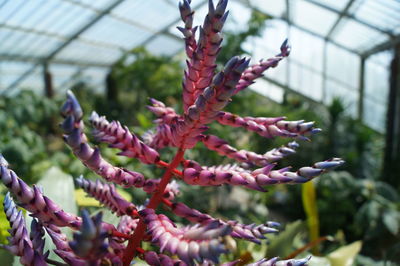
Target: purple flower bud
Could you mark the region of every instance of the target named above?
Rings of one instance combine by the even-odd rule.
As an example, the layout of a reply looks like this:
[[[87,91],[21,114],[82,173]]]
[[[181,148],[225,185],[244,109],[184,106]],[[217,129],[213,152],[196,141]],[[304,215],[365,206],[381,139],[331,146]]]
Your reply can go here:
[[[153,164],[159,161],[159,155],[157,151],[151,148],[138,139],[138,138],[135,134],[131,133],[127,127],[123,127],[119,122],[112,121],[110,124],[104,117],[99,117],[94,111],[90,118],[90,122],[95,128],[93,134],[101,141],[108,143],[112,147],[120,149],[124,151],[129,151],[129,153],[125,153],[127,156],[128,154],[132,157],[138,158],[141,162],[148,164]]]
[[[43,255],[43,251],[45,242],[43,236],[44,238],[44,230],[42,225],[35,219],[33,219],[31,223],[31,225],[30,238],[32,242],[32,246],[34,250],[38,252],[39,254]]]
[[[289,56],[291,49],[291,45],[290,47],[288,39],[285,39],[285,40],[282,44],[280,48],[281,52],[281,56],[285,57]]]
[[[177,254],[180,259],[190,265],[195,259],[200,263],[207,259],[212,260],[214,263],[218,263],[218,257],[219,255],[228,251],[223,242],[223,237],[227,235],[232,231],[229,225],[214,221],[205,226],[196,225],[192,227],[177,228],[165,215],[156,215],[152,209],[147,209],[139,212],[148,226],[148,230],[152,237],[152,241],[160,246],[162,250]]]
[[[73,215],[65,213],[61,208],[52,201],[43,195],[41,191],[36,187],[34,186],[33,190],[29,188],[24,181],[17,177],[13,171],[8,169],[4,166],[0,166],[1,170],[0,175],[1,180],[4,184],[8,186],[11,191],[16,195],[16,198],[20,201],[24,208],[31,212],[33,216],[37,217],[41,222],[47,223],[51,223],[55,224],[59,226],[73,226],[74,223],[80,223],[80,218]],[[19,193],[21,192],[28,192],[25,194]]]
[[[146,251],[144,255],[144,260],[150,265],[167,265],[182,266],[186,266],[187,264],[180,260],[176,259],[172,259],[169,257],[165,255],[161,254],[157,254],[156,252],[152,251]]]
[[[122,216],[119,223],[118,222],[117,230],[122,233],[127,234],[131,234],[136,228],[139,221],[139,218],[135,219],[130,216],[125,215],[123,216]]]
[[[259,117],[258,118],[248,117],[243,118],[233,114],[226,112],[220,112],[218,116],[218,122],[224,125],[228,125],[234,127],[242,127],[248,130],[255,132],[261,136],[269,138],[277,137],[277,136],[294,138],[296,137],[301,139],[302,138],[308,140],[303,134],[314,134],[317,130],[313,127],[314,123],[313,122],[295,121],[286,121],[282,120],[282,117],[275,118],[271,118]]]
[[[86,192],[93,197],[110,209],[111,211],[117,213],[115,214],[119,216],[126,215],[132,215],[136,209],[135,205],[125,200],[116,190],[114,184],[108,184],[104,183],[99,180],[95,182],[85,179],[81,176],[76,179],[76,183]]]
[[[330,170],[342,165],[345,162],[342,159],[338,158],[333,158],[333,159],[322,162],[315,163],[314,166],[315,167],[320,169],[324,169],[328,170],[328,169]]]
[[[77,116],[81,111],[76,113],[72,107],[63,114],[66,116],[66,120],[73,119],[74,129],[64,132],[67,134],[65,138],[67,143],[72,149],[74,154],[89,168],[107,180],[113,181],[124,186],[129,187],[134,185],[140,187],[143,185],[144,179],[143,175],[139,173],[112,166],[112,165],[102,158],[98,149],[91,148],[87,143],[87,138],[83,132],[83,124],[81,120],[81,116]],[[126,130],[122,128],[120,124],[114,123],[115,126],[110,129],[117,137],[121,137],[121,135],[128,135],[132,138],[132,142],[134,142],[133,135],[129,135]],[[70,105],[77,109],[81,110],[78,102],[72,93],[73,92],[69,92],[67,102],[74,103]],[[91,115],[96,119],[95,124],[100,127],[107,127],[108,129],[109,123],[104,119],[98,118],[95,113]],[[147,159],[155,157],[152,152],[151,155],[147,154],[143,158]],[[149,152],[150,148],[145,151]]]
[[[300,266],[307,265],[307,263],[311,258],[311,256],[308,257],[303,259],[298,259],[282,260],[278,260],[278,258],[266,259],[262,259],[254,263],[248,265],[251,266]]]
[[[86,210],[82,210],[82,225],[79,232],[73,234],[74,241],[69,242],[69,246],[78,257],[84,259],[88,262],[94,263],[100,260],[107,255],[108,243],[105,241],[108,236],[108,233],[102,229],[102,212],[91,218]]]
[[[290,46],[287,45],[287,40],[285,40],[281,47],[281,53],[272,58],[270,58],[265,61],[260,61],[260,63],[252,66],[246,69],[243,73],[236,87],[234,94],[236,94],[242,90],[243,90],[249,86],[253,83],[254,83],[254,80],[262,76],[263,72],[272,67],[276,67],[279,62],[284,58],[288,56],[290,52]]]
[[[3,204],[4,206],[4,211],[9,222],[11,227],[10,231],[9,245],[3,247],[15,255],[20,257],[20,261],[22,265],[29,265],[27,266],[36,265],[41,266],[47,265],[45,261],[48,254],[43,254],[44,239],[42,239],[43,235],[42,231],[38,228],[35,219],[32,223],[31,239],[28,235],[24,217],[23,216],[22,211],[18,211],[16,206],[13,200],[10,196],[9,191],[5,196]],[[7,166],[5,159],[1,163]]]

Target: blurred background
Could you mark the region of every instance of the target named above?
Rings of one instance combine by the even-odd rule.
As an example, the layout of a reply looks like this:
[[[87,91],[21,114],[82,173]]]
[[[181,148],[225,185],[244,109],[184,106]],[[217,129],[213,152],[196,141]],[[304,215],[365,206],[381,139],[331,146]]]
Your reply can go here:
[[[246,263],[256,258],[278,256],[285,258],[313,254],[312,265],[398,265],[400,249],[400,0],[229,0],[230,15],[225,26],[223,47],[217,62],[221,66],[233,55],[252,56],[252,63],[277,55],[281,44],[288,37],[292,47],[291,55],[276,68],[268,70],[251,88],[236,95],[227,110],[243,116],[285,116],[290,120],[303,119],[316,122],[323,132],[313,137],[311,142],[300,141],[298,153],[282,161],[279,166],[299,167],[332,157],[340,157],[346,160],[345,166],[306,185],[288,186],[278,185],[263,193],[229,187],[211,188],[182,186],[181,200],[219,217],[259,223],[269,220],[282,222],[282,233],[269,239],[270,245],[261,246],[239,242],[237,252],[227,259],[241,257]],[[181,26],[177,0],[0,0],[0,151],[18,174],[31,184],[38,182],[48,191],[68,173],[64,186],[71,185],[72,178],[82,174],[89,178],[96,178],[71,153],[63,143],[58,124],[61,120],[58,111],[68,89],[72,89],[79,99],[87,116],[93,110],[112,119],[118,119],[139,135],[152,128],[153,117],[146,109],[148,96],[160,100],[181,112],[181,81],[185,66],[184,43],[176,26]],[[236,147],[262,153],[287,143],[287,139],[262,139],[258,135],[213,124],[210,131],[226,139]],[[131,159],[116,156],[116,151],[103,147],[107,158],[117,165],[142,171],[147,177],[155,177],[162,172]],[[215,165],[232,162],[199,146],[187,155],[205,165]],[[82,191],[76,190],[71,205],[96,211],[102,208],[87,199]],[[207,10],[207,1],[192,0],[192,8],[196,10],[194,24],[201,24]],[[0,242],[5,243],[8,224],[4,215],[0,217]],[[145,197],[136,191],[125,190],[125,196],[139,204]],[[170,154],[166,149],[164,155],[167,161]]]

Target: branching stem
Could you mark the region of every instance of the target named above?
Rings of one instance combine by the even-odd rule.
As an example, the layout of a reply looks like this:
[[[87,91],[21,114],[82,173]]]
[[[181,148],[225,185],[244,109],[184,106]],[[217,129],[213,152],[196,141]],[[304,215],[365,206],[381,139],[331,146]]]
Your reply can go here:
[[[180,163],[182,161],[185,151],[185,149],[180,148],[177,152],[171,163],[168,166],[160,182],[156,191],[151,198],[149,204],[146,206],[147,208],[156,209],[159,204],[161,203],[164,192],[167,185],[170,181],[173,173],[178,170],[175,169]],[[123,266],[129,266],[145,234],[146,226],[143,220],[144,219],[140,219],[135,231],[130,238],[127,246],[123,255]]]

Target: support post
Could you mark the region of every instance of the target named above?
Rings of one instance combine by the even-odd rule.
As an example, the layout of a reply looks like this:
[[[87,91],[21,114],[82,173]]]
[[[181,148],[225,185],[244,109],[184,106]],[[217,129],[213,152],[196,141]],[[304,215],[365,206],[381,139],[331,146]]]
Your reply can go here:
[[[118,95],[119,93],[118,89],[117,84],[112,74],[112,71],[111,71],[107,74],[106,79],[106,86],[107,100],[117,103],[118,101]]]
[[[327,41],[325,38],[323,48],[323,56],[322,61],[323,59],[322,70],[322,96],[321,103],[324,104],[331,104],[326,102],[327,96],[327,56],[327,49],[328,49],[327,45]]]
[[[52,75],[49,71],[48,69],[48,65],[46,62],[43,66],[43,74],[44,84],[45,96],[49,98],[53,98],[54,94],[53,84],[52,79]]]
[[[394,56],[390,68],[390,86],[388,98],[388,103],[386,127],[386,137],[382,179],[392,185],[396,188],[400,188],[400,180],[399,176],[400,170],[400,103],[400,45],[398,44],[394,50]]]
[[[362,123],[363,119],[364,103],[365,81],[365,64],[366,58],[362,57],[361,58],[360,62],[359,77],[359,89],[358,110],[358,118]]]

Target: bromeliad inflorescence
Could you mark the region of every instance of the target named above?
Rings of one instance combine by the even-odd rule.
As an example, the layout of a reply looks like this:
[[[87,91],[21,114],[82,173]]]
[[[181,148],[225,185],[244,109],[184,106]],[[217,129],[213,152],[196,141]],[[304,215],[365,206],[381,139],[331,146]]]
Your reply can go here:
[[[9,244],[4,247],[18,257],[23,265],[44,265],[57,263],[48,259],[48,252],[44,251],[44,231],[49,234],[56,247],[55,253],[69,265],[129,265],[135,258],[144,260],[151,265],[191,265],[198,263],[205,265],[218,264],[220,255],[228,253],[235,248],[235,239],[242,239],[260,244],[267,234],[276,233],[278,224],[273,222],[257,225],[242,224],[237,221],[218,219],[194,209],[179,201],[179,182],[200,186],[212,186],[229,185],[246,187],[251,190],[265,191],[265,186],[276,184],[296,184],[306,182],[342,164],[343,160],[335,158],[293,171],[288,168],[276,169],[276,161],[294,153],[298,146],[295,141],[262,154],[237,149],[218,136],[205,134],[209,123],[214,122],[233,127],[240,127],[267,138],[279,137],[305,139],[320,131],[312,122],[296,121],[287,121],[285,117],[242,117],[222,110],[233,96],[248,87],[270,67],[274,67],[291,52],[287,40],[282,44],[280,53],[274,57],[251,66],[246,58],[233,57],[220,72],[216,73],[216,58],[221,48],[222,37],[221,31],[228,14],[226,10],[228,0],[220,0],[216,6],[210,1],[207,15],[202,26],[193,27],[193,13],[189,0],[184,0],[178,7],[185,27],[178,27],[184,37],[188,59],[183,81],[183,113],[179,114],[159,101],[151,98],[148,109],[157,116],[155,130],[139,137],[117,121],[110,122],[104,117],[93,112],[90,119],[96,141],[108,143],[110,147],[120,150],[119,155],[138,159],[141,163],[154,165],[166,170],[161,178],[149,179],[141,173],[114,166],[103,158],[99,149],[90,145],[84,131],[83,112],[73,93],[69,91],[61,112],[65,119],[61,125],[64,132],[64,140],[78,159],[87,167],[106,181],[92,181],[78,177],[75,183],[121,218],[117,226],[103,222],[101,214],[92,217],[84,210],[81,217],[63,211],[36,186],[30,187],[9,168],[6,160],[0,155],[0,172],[1,180],[13,194],[19,206],[25,209],[34,217],[29,234],[21,211],[17,210],[13,200],[9,194],[5,198],[4,209],[11,226]],[[211,166],[202,166],[198,162],[184,158],[185,151],[200,142],[210,150],[234,160],[239,164]],[[142,190],[149,194],[145,206],[136,206],[118,194],[115,185]],[[280,261],[276,258],[260,260],[252,265],[305,265],[309,259]],[[156,210],[161,203],[175,215],[188,220],[192,225],[179,227],[171,219]],[[176,154],[169,164],[162,160],[160,153],[166,147],[176,148]],[[69,239],[60,231],[60,227],[69,227],[75,231],[73,239]],[[141,246],[142,241],[151,243],[157,251],[144,250]],[[231,261],[224,265],[234,265],[240,261]]]

